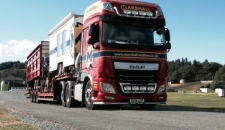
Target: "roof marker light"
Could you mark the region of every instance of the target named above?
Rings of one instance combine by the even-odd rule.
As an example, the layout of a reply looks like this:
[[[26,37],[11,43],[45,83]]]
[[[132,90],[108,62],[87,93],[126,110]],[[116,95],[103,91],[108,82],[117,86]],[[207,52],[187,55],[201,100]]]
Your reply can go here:
[[[125,17],[136,18],[153,19],[157,19],[158,15],[159,17],[161,12],[162,13],[162,11],[160,12],[156,11],[156,13],[155,17],[153,17],[153,13],[151,11],[147,12],[143,11],[138,11],[134,10],[136,11],[130,10],[125,10],[127,9],[123,10],[123,14],[120,14],[117,8],[118,7],[113,7],[113,8],[117,14],[118,15],[121,17]],[[161,8],[158,8],[159,11]]]
[[[110,2],[102,2],[103,9],[113,12],[114,12],[113,8]]]

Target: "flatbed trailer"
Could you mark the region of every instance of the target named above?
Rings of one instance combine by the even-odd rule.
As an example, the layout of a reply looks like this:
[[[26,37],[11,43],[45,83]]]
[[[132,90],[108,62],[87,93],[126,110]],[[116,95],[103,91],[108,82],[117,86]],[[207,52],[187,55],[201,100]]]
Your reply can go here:
[[[54,77],[52,83],[53,83],[52,85],[52,89],[46,92],[42,90],[41,89],[42,86],[40,85],[36,87],[38,88],[34,89],[30,89],[28,93],[27,92],[27,96],[31,97],[30,98],[30,101],[33,103],[39,103],[43,101],[56,101],[60,103],[61,103],[61,97],[59,97],[60,94],[59,93],[63,90],[58,90],[58,86],[57,86],[59,82],[61,82],[63,80],[67,81],[68,80],[72,80],[70,81],[76,80],[77,77],[72,76],[74,75],[68,74],[62,74],[62,75]],[[62,87],[65,88],[65,87],[66,86]]]

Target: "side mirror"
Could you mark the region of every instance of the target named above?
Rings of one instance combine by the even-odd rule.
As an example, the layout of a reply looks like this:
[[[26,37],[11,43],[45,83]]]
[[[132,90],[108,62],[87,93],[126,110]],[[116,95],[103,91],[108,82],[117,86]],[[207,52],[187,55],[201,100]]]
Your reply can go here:
[[[171,48],[171,43],[166,43],[166,46],[169,51]]]
[[[88,39],[87,43],[91,45],[93,45],[95,43],[95,39],[92,37]]]
[[[170,41],[170,33],[169,29],[166,29],[165,32],[165,39],[166,41]]]
[[[98,25],[90,24],[92,25],[89,25],[88,31],[88,35],[91,36],[93,36],[98,35],[99,31]]]

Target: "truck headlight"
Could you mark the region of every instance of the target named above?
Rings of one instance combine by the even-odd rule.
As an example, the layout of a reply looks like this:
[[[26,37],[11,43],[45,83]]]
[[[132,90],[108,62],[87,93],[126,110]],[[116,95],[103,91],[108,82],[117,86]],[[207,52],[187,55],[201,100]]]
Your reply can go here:
[[[166,92],[167,88],[167,84],[164,84],[160,86],[158,92],[158,94],[161,94]]]
[[[113,12],[114,12],[113,8],[110,2],[103,2],[102,5],[103,9]]]
[[[116,94],[116,93],[113,86],[110,84],[101,82],[100,85],[102,91],[106,93],[109,93]]]

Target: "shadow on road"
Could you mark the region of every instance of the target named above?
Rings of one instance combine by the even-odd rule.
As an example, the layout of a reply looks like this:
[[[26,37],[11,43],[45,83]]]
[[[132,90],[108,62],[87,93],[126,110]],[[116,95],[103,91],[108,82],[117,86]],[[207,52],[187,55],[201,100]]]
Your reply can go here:
[[[200,112],[210,112],[221,113],[225,113],[225,108],[201,108],[186,106],[181,106],[165,105],[158,105],[152,110],[143,110],[138,106],[123,105],[121,108],[117,108],[109,106],[100,106],[97,110],[114,111],[122,110],[126,110],[130,111],[128,110],[143,111],[190,111],[195,112],[193,111]],[[61,107],[63,106],[58,102],[46,101],[44,101],[39,104],[53,105]],[[71,108],[82,109],[87,109],[84,107],[79,106],[77,107],[73,107]]]
[[[123,110],[133,110],[148,111],[190,111],[195,112],[193,111],[200,112],[212,112],[221,113],[225,113],[225,107],[224,109],[220,108],[201,108],[193,107],[181,106],[165,105],[158,105],[152,110],[143,110],[139,108],[141,107],[137,106],[131,106],[127,105],[129,106],[124,106],[120,109]]]
[[[201,108],[186,106],[181,106],[165,105],[159,105],[154,109],[157,111],[190,111],[205,112],[212,112],[221,113],[225,113],[225,108]]]

